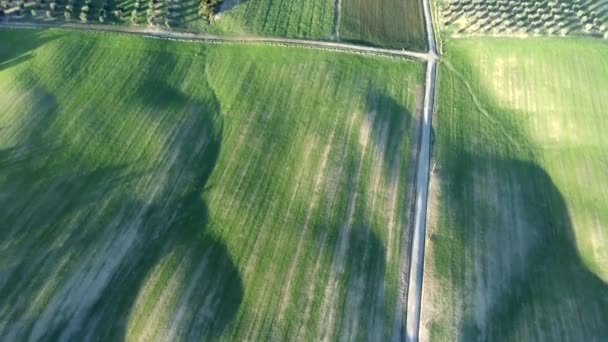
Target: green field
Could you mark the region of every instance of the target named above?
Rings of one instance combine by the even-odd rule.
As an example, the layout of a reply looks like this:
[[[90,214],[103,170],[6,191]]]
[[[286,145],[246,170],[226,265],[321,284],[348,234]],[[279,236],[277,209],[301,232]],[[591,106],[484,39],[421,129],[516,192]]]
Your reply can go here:
[[[203,19],[199,14],[199,0],[92,0],[87,6],[85,0],[70,0],[72,10],[68,6],[68,2],[47,2],[40,0],[34,0],[26,4],[24,10],[19,10],[19,1],[12,1],[5,13],[11,20],[42,21],[46,23],[63,23],[61,22],[100,24],[100,12],[104,5],[108,9],[103,23],[133,26],[143,29],[152,25],[162,29],[217,33],[257,35],[329,40],[332,36],[335,23],[335,2],[331,0],[315,0],[311,1],[293,0],[224,0],[211,20]],[[65,16],[66,11],[71,12],[69,20]],[[86,23],[80,16],[86,14]],[[35,15],[30,11],[36,8]],[[52,11],[51,3],[55,4]]]
[[[334,0],[314,0],[310,1],[296,0],[225,0],[223,7],[215,21],[207,28],[203,25],[198,26],[204,30],[210,30],[218,32],[239,33],[251,33],[268,36],[277,36],[326,40],[330,39],[334,28],[335,12]]]
[[[365,0],[341,0],[341,21],[339,27],[339,35],[342,40],[400,49],[404,48],[422,51],[426,50],[426,38],[422,8],[422,0],[381,0],[377,1]]]
[[[181,31],[236,35],[252,35],[323,40],[341,40],[370,45],[401,49],[425,50],[426,42],[421,0],[383,0],[376,2],[364,0],[224,0],[210,20],[203,19],[199,13],[199,0],[91,0],[90,3],[83,0],[73,0],[69,2],[34,0],[26,3],[23,10],[19,9],[20,0],[10,1],[2,14],[14,21],[57,23],[100,24],[101,19],[103,23],[135,27],[144,30],[148,28]],[[100,19],[103,7],[107,8],[103,18]],[[336,14],[339,6],[342,15]]]
[[[125,36],[28,30],[0,31],[0,335],[2,340],[70,339],[135,340],[284,340],[288,339],[315,340],[337,338],[388,340],[403,324],[402,267],[409,260],[405,250],[409,234],[411,143],[420,105],[423,65],[417,62],[295,48],[166,42]]]
[[[538,38],[525,40],[489,39],[451,40],[445,47],[445,55],[439,71],[437,114],[435,118],[435,162],[432,177],[423,301],[422,336],[424,340],[599,341],[608,336],[608,163],[608,44],[599,40]]]

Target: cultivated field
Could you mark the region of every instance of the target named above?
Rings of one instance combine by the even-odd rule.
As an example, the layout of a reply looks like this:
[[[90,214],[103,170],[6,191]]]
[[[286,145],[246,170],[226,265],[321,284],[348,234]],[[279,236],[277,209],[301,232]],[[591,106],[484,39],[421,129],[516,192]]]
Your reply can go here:
[[[482,0],[438,0],[438,6],[441,10],[437,12],[439,21],[450,34],[457,35],[517,35],[521,36],[538,35],[583,35],[608,38],[608,0],[576,0],[568,1],[546,0],[533,1],[501,0],[490,1]]]
[[[219,13],[209,29],[213,31],[235,33],[252,33],[264,35],[314,39],[330,39],[334,28],[335,18],[335,4],[333,0],[313,0],[309,1],[295,0],[224,0]],[[204,30],[204,25],[200,26]]]
[[[426,38],[422,8],[422,0],[381,0],[377,1],[365,0],[341,0],[341,18],[339,26],[339,35],[342,40],[346,40],[363,43],[394,48],[404,48],[422,51],[426,49]]]
[[[0,30],[0,315],[0,339],[10,341],[43,339],[162,340],[293,340],[350,339],[389,340],[403,325],[403,279],[410,214],[409,190],[412,138],[420,105],[423,65],[415,62],[294,48],[164,42],[109,34]]]
[[[214,10],[214,15],[204,16],[201,11],[201,2],[212,0],[2,0],[0,7],[0,21],[4,17],[14,21],[53,23],[104,24],[155,28],[182,31],[237,35],[254,35],[325,40],[342,40],[369,45],[400,49],[404,48],[421,51],[425,49],[426,42],[421,0],[382,0],[376,3],[365,0],[223,0]]]
[[[608,336],[608,155],[608,44],[596,40],[539,38],[526,40],[488,39],[452,40],[445,46],[446,54],[440,69],[437,115],[435,119],[435,163],[432,177],[423,301],[422,336],[425,340],[599,341]]]
[[[225,0],[215,8],[214,15],[207,17],[201,13],[201,0],[56,0],[52,1],[38,0],[3,0],[0,9],[0,21],[4,15],[14,21],[42,22],[46,23],[113,24],[144,27],[156,27],[164,29],[183,30],[203,32],[239,34],[250,34],[315,39],[330,39],[335,25],[335,2],[331,0],[317,0],[311,1],[289,0],[278,1],[268,0]]]

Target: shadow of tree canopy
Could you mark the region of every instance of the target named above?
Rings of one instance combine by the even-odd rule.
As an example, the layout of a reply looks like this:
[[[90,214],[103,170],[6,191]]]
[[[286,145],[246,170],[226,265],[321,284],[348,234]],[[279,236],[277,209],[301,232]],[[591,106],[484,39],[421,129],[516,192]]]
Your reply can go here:
[[[217,338],[234,318],[243,297],[243,284],[239,273],[222,241],[207,231],[209,213],[203,195],[221,149],[222,135],[221,107],[209,84],[204,98],[194,98],[166,82],[156,79],[137,96],[144,107],[172,111],[172,125],[165,133],[170,135],[165,152],[151,162],[136,160],[92,167],[88,162],[62,157],[73,147],[54,140],[51,128],[60,114],[65,115],[50,91],[41,88],[35,93],[48,99],[43,112],[36,108],[26,115],[18,144],[2,149],[0,163],[0,239],[5,246],[0,251],[0,270],[0,336],[6,340],[123,340],[132,335],[181,340]],[[152,66],[172,67],[170,54],[158,53],[150,62]],[[136,193],[145,187],[146,198]],[[165,309],[164,302],[173,302]]]
[[[21,30],[18,35],[10,34],[10,31],[4,29],[0,29],[0,72],[10,68],[30,59],[32,56],[32,51],[55,38],[47,34],[44,34],[45,30]]]
[[[249,0],[222,0],[218,8],[218,14],[220,13],[229,11],[239,5]]]
[[[467,341],[540,340],[559,341],[563,340],[602,341],[608,334],[608,285],[588,268],[582,259],[577,246],[574,227],[566,200],[542,165],[543,148],[531,138],[527,118],[534,113],[510,111],[497,104],[495,99],[485,91],[477,69],[454,53],[452,60],[462,62],[453,66],[448,61],[441,70],[443,87],[448,90],[441,94],[438,102],[440,122],[437,128],[438,160],[439,200],[441,228],[437,234],[431,233],[436,275],[447,278],[453,293],[442,294],[453,315],[444,319],[453,320],[453,329],[459,340]]]
[[[418,118],[415,118],[410,111],[390,96],[387,96],[387,91],[379,89],[370,85],[367,92],[366,107],[366,120],[375,122],[372,128],[372,143],[384,150],[375,150],[374,154],[383,152],[384,171],[388,177],[398,169],[402,167],[403,160],[403,156],[409,156],[411,151],[404,151],[404,146],[414,146],[419,135],[415,132],[408,138],[409,133],[414,131],[411,127]],[[409,138],[410,140],[407,145],[403,144]],[[386,142],[393,142],[391,145]]]
[[[464,309],[465,316],[459,327],[461,341],[541,340],[572,340],[599,341],[608,335],[608,286],[584,264],[578,252],[572,224],[566,202],[548,174],[535,162],[516,160],[489,155],[474,155],[467,153],[461,155],[452,154],[446,163],[455,174],[446,176],[454,180],[461,180],[461,184],[451,183],[446,207],[450,207],[450,217],[455,220],[453,233],[457,245],[467,248],[460,259],[451,261],[452,270],[460,283],[468,280],[459,268],[465,266],[475,268],[475,285],[466,285],[474,294],[461,294],[473,302],[474,307]],[[487,184],[495,184],[491,189]]]

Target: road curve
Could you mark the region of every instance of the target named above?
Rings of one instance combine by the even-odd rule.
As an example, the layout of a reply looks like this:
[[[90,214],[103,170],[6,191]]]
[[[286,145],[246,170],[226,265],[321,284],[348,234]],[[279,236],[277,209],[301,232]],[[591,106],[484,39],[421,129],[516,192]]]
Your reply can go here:
[[[410,271],[408,279],[408,286],[406,312],[406,319],[405,340],[409,342],[417,342],[419,338],[419,333],[423,279],[426,227],[429,181],[432,116],[434,109],[435,86],[436,76],[436,62],[438,58],[430,4],[430,0],[423,0],[423,8],[428,44],[428,53],[424,101],[421,139],[419,142],[417,171],[416,176],[416,184],[415,207],[413,233],[410,263]]]
[[[168,31],[159,29],[136,27],[123,27],[108,25],[84,24],[73,24],[69,23],[57,24],[10,22],[0,22],[0,27],[15,28],[28,28],[32,29],[51,28],[55,28],[80,31],[91,31],[111,33],[118,33],[142,36],[150,38],[185,41],[200,42],[259,44],[272,45],[280,45],[296,47],[305,47],[325,50],[342,51],[365,54],[382,55],[396,57],[409,57],[426,61],[434,57],[428,53],[405,50],[388,49],[338,42],[283,38],[277,37],[245,36],[229,36],[198,33],[191,33]]]

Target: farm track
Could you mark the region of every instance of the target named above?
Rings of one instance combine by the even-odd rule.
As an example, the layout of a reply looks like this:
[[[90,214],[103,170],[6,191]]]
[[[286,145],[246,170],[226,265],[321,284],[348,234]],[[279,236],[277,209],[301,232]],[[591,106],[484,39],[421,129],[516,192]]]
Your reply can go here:
[[[22,23],[0,22],[0,27],[12,29],[41,29],[50,28],[74,31],[89,31],[103,33],[112,33],[141,36],[145,38],[217,44],[228,43],[266,45],[307,48],[367,55],[374,55],[418,59],[426,62],[426,69],[424,101],[420,139],[416,145],[417,163],[416,170],[414,222],[410,264],[408,274],[403,274],[407,281],[407,290],[406,322],[405,331],[399,339],[409,341],[418,341],[421,304],[424,258],[424,252],[430,164],[431,126],[434,105],[436,74],[436,63],[438,58],[429,0],[423,0],[424,17],[429,49],[426,53],[404,50],[389,49],[337,42],[255,36],[226,36],[175,32],[103,25],[92,25],[66,24],[58,25],[35,23]]]
[[[40,29],[51,28],[78,31],[90,31],[104,33],[117,33],[142,36],[150,38],[192,42],[221,43],[232,43],[249,44],[272,45],[309,48],[333,51],[341,51],[361,54],[397,57],[408,57],[427,61],[434,58],[433,54],[412,51],[381,48],[338,42],[283,38],[255,36],[228,36],[208,34],[199,34],[179,32],[172,32],[160,30],[154,30],[142,28],[119,27],[107,25],[91,25],[71,24],[51,25],[53,24],[14,22],[1,22],[0,27],[23,29]]]
[[[418,341],[422,298],[425,242],[430,168],[431,129],[434,106],[436,74],[436,63],[438,59],[434,29],[431,12],[430,0],[423,0],[423,10],[429,50],[428,52],[427,69],[425,81],[425,90],[422,125],[421,139],[418,146],[418,166],[416,176],[413,238],[411,248],[410,270],[408,281],[406,315],[406,332],[405,340],[414,342]]]

